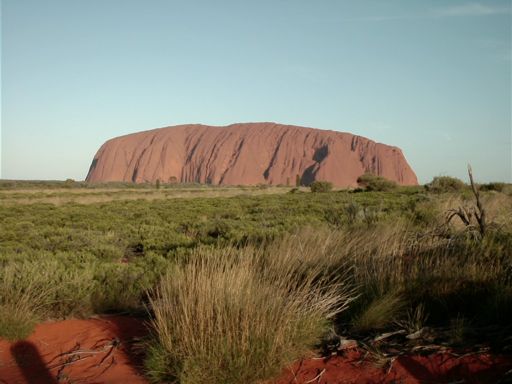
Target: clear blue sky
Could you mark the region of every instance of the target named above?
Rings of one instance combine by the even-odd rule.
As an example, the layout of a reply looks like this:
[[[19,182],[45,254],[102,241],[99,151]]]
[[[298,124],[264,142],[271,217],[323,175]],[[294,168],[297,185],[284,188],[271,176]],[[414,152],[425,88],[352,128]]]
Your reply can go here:
[[[2,0],[2,177],[13,179],[84,179],[96,149],[107,139],[127,133],[180,123],[228,124],[236,122],[269,121],[351,132],[400,147],[423,183],[438,175],[451,175],[466,179],[466,164],[470,162],[479,181],[512,181],[511,120],[511,1],[341,0],[176,1],[168,0]]]

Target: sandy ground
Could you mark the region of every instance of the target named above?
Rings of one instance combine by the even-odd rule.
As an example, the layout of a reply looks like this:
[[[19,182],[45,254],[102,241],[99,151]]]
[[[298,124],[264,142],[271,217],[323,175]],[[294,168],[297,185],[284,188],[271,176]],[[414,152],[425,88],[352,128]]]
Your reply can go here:
[[[106,383],[110,384],[147,383],[140,374],[141,358],[137,351],[136,344],[140,337],[146,334],[146,329],[140,320],[126,317],[104,317],[85,320],[69,320],[38,325],[29,338],[12,344],[0,339],[0,383],[17,384],[49,384],[66,383],[81,384]]]
[[[498,383],[512,367],[512,357],[498,357],[485,354],[463,356],[462,357],[445,353],[425,356],[402,356],[395,360],[390,366],[380,367],[370,361],[362,361],[360,352],[354,350],[342,356],[338,356],[328,359],[311,359],[298,362],[284,371],[283,375],[275,384],[302,384],[306,383],[325,384],[423,384],[446,383],[471,384]]]
[[[143,350],[139,341],[147,334],[147,329],[141,320],[127,317],[110,316],[83,320],[68,320],[38,325],[30,337],[22,341],[11,343],[0,339],[0,383],[15,384],[56,384],[61,383],[86,384],[138,384],[147,383],[142,374],[142,362]],[[395,360],[390,367],[379,367],[374,362],[362,359],[362,353],[356,350],[350,350],[343,356],[337,356],[327,359],[319,358],[300,361],[284,369],[280,378],[270,382],[277,384],[338,384],[399,383],[403,384],[456,383],[498,383],[512,367],[512,356],[493,356],[485,354],[458,356],[454,354],[436,354],[425,356],[403,356]]]

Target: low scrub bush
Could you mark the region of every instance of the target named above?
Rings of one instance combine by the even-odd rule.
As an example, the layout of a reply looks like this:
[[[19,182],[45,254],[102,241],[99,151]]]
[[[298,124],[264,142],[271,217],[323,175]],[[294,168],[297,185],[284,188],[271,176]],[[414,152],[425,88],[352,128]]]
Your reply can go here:
[[[358,204],[352,201],[353,202],[351,202],[345,206],[345,212],[349,226],[355,224],[358,218],[360,212],[360,208]]]
[[[331,191],[333,186],[331,182],[325,181],[314,181],[314,182],[310,184],[311,193],[312,192],[327,192]]]
[[[440,193],[459,192],[465,189],[467,186],[463,181],[457,178],[448,176],[439,176],[434,178],[431,182],[425,185],[425,187],[429,192]]]
[[[368,191],[389,191],[393,190],[397,188],[396,182],[392,181],[380,176],[374,175],[370,173],[367,173],[360,176],[357,180],[358,185],[362,187]]]
[[[378,222],[379,218],[379,211],[374,207],[365,207],[362,211],[362,215],[363,221],[367,226],[369,228],[376,224]]]
[[[490,191],[503,192],[505,191],[507,187],[507,183],[499,182],[491,182],[489,183],[480,185],[479,188],[480,191]]]

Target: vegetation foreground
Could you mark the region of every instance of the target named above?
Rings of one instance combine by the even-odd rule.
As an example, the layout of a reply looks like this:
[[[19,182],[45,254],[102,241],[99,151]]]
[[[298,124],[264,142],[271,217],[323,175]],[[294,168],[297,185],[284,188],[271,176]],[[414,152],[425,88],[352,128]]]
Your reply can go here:
[[[73,200],[91,191],[87,186],[73,183],[41,185],[0,184],[0,337],[10,340],[24,339],[40,321],[107,313],[123,313],[148,319],[153,334],[141,344],[146,351],[145,369],[147,377],[156,382],[203,383],[251,383],[273,378],[289,363],[318,349],[333,354],[349,339],[355,339],[377,360],[385,355],[386,345],[373,343],[384,334],[386,339],[415,335],[400,343],[405,350],[423,337],[457,349],[484,345],[500,353],[510,353],[512,334],[512,195],[509,185],[489,185],[479,188],[480,208],[470,188],[449,179],[436,180],[427,187],[398,188],[366,180],[365,191],[330,191],[325,185],[315,194],[300,188],[230,188],[222,190],[188,187],[192,192],[182,195],[183,187],[167,185],[126,190],[126,185],[95,190],[95,201]],[[480,224],[481,207],[486,213],[485,231]],[[40,195],[31,202],[34,191]]]

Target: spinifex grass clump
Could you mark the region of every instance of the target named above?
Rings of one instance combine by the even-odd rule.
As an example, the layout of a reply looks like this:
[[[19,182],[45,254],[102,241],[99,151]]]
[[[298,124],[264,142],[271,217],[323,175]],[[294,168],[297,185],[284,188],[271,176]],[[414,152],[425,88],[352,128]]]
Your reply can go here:
[[[143,311],[142,299],[145,291],[155,284],[159,266],[147,260],[144,267],[134,264],[81,262],[71,258],[54,256],[54,259],[42,257],[42,260],[4,263],[0,266],[0,338],[12,340],[22,339],[29,335],[37,322],[50,318],[55,319],[70,317],[86,317],[92,314],[114,311],[132,312]]]
[[[20,284],[18,277],[16,266],[9,266],[3,267],[0,276],[0,337],[12,341],[24,338],[30,334],[37,321],[41,319],[41,315],[45,307],[48,303],[48,295],[51,294],[52,287],[41,287],[37,281],[27,281],[26,284]]]
[[[511,278],[512,264],[512,234],[504,231],[489,232],[483,240],[477,240],[463,233],[456,233],[445,238],[429,235],[419,237],[407,221],[401,221],[394,227],[380,225],[370,229],[339,233],[341,239],[337,242],[344,245],[338,251],[340,259],[345,261],[345,265],[351,266],[353,284],[358,287],[359,297],[342,316],[341,321],[357,332],[381,332],[388,328],[394,328],[396,323],[413,322],[431,326],[449,327],[451,318],[469,318],[473,326],[482,328],[489,327],[502,327],[512,321],[512,282]],[[416,315],[410,315],[418,307],[422,309]]]
[[[179,266],[165,275],[150,300],[156,340],[151,346],[146,364],[149,374],[155,381],[176,380],[183,384],[218,383],[252,383],[272,377],[287,363],[303,355],[318,342],[327,329],[329,319],[342,310],[350,299],[350,293],[343,285],[344,274],[325,268],[326,264],[321,262],[310,262],[316,257],[310,255],[301,260],[302,252],[293,250],[288,246],[293,242],[286,242],[262,252],[249,247],[243,251],[226,248],[222,250],[196,253],[187,264]],[[315,254],[319,257],[322,251],[318,249]]]

